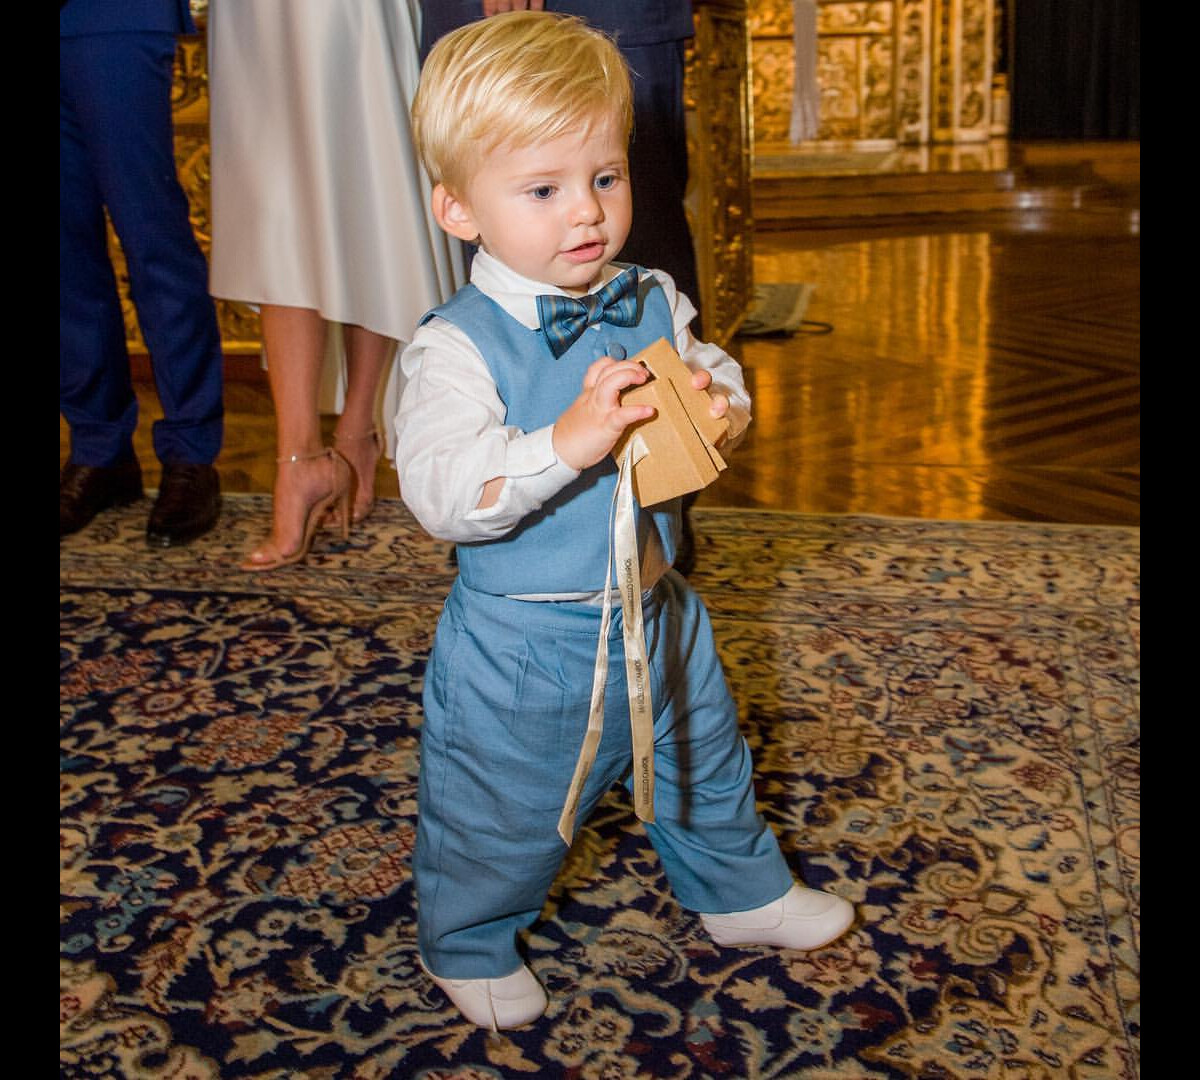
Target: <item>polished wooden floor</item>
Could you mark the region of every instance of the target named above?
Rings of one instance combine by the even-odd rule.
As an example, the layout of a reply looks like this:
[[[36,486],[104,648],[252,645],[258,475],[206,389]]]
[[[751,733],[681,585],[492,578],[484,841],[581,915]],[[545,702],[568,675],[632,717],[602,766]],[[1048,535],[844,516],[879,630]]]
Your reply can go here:
[[[701,505],[965,520],[1006,520],[1134,525],[1140,523],[1140,242],[1137,207],[1140,161],[1137,146],[1101,153],[1112,174],[1100,197],[1046,197],[1045,165],[1069,167],[1082,151],[1071,147],[1030,149],[1044,165],[1037,197],[1015,194],[1009,205],[979,211],[947,197],[945,213],[906,214],[901,197],[883,217],[775,218],[754,236],[755,279],[762,282],[806,282],[816,286],[805,317],[832,327],[831,332],[778,338],[738,338],[731,347],[744,365],[754,402],[754,425],[720,481],[701,495]],[[218,465],[226,491],[269,491],[273,476],[273,421],[265,381],[245,362],[227,384],[227,437]],[[148,424],[159,413],[151,388],[141,382],[143,417],[137,440],[142,463],[152,462]],[[378,477],[384,494],[397,496],[395,473],[382,466]],[[66,457],[66,435],[60,420],[60,457]]]

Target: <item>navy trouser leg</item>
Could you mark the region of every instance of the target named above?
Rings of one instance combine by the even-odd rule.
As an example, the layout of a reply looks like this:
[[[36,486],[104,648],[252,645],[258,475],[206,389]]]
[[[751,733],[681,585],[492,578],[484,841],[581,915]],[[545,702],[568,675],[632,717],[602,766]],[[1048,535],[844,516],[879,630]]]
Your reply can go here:
[[[132,437],[137,425],[138,405],[131,383],[123,320],[115,275],[108,254],[103,201],[91,167],[85,137],[65,85],[66,75],[60,68],[60,409],[71,431],[71,463],[103,467],[127,461],[133,456]]]
[[[122,246],[130,276],[130,291],[150,356],[164,419],[156,423],[153,434],[156,455],[165,463],[211,463],[219,452],[223,434],[222,357],[214,306],[207,288],[207,265],[190,225],[187,200],[176,175],[170,105],[174,36],[162,33],[115,33],[60,39],[60,82],[64,113],[71,112],[71,136],[80,157],[74,179],[87,166]],[[77,288],[70,271],[73,255],[64,251],[63,292]],[[81,361],[64,347],[62,367],[72,369]],[[71,342],[95,328],[80,323],[71,329]],[[76,412],[87,408],[77,396],[72,404]],[[65,123],[62,143],[68,141]]]
[[[666,270],[699,311],[700,299],[694,247],[684,205],[688,176],[688,164],[683,89],[684,69],[684,42],[668,42],[656,45],[623,47],[622,51],[631,68],[634,93],[634,128],[629,149],[630,180],[633,203],[631,232],[618,257],[625,262]]]
[[[555,830],[587,722],[599,610],[579,605],[522,603],[471,592],[457,583],[443,612],[427,674],[421,752],[418,829],[414,868],[418,897],[418,935],[422,957],[436,975],[451,978],[502,977],[520,966],[515,934],[535,921],[567,850]],[[701,603],[677,574],[661,581],[645,612],[653,699],[656,704],[656,825],[646,827],[681,904],[704,912],[742,910],[769,902],[787,891],[792,881],[775,839],[755,809],[751,766]],[[582,823],[611,786],[630,772],[631,750],[619,612],[613,621],[604,734],[577,816]]]

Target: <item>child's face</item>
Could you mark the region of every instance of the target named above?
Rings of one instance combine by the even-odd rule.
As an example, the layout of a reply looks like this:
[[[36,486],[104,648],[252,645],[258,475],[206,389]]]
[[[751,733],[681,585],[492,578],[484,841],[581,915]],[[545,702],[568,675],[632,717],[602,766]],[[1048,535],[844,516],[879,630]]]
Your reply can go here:
[[[461,199],[435,190],[434,211],[444,229],[463,239],[478,239],[484,249],[524,277],[583,293],[623,246],[631,224],[631,199],[625,138],[616,118],[602,118],[587,131],[570,132],[555,139],[522,148],[498,148],[487,154]]]

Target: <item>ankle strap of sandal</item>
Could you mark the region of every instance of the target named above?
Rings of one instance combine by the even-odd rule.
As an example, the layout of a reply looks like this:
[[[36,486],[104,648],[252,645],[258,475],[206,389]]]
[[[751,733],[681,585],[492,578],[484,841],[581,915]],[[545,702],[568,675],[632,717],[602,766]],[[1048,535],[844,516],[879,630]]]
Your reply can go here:
[[[304,461],[314,460],[331,455],[335,452],[330,448],[323,448],[321,451],[307,454],[293,454],[276,458],[276,464],[292,463],[296,463]]]
[[[347,436],[335,432],[334,437],[334,442],[356,442],[379,438],[379,432],[377,428],[373,428],[364,434],[353,436]]]

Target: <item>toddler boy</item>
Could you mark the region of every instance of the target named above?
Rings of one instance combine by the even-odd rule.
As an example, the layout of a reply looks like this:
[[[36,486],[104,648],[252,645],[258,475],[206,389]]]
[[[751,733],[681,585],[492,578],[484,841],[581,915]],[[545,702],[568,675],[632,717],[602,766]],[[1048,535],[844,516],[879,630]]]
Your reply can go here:
[[[479,244],[469,285],[426,318],[401,360],[406,384],[397,418],[397,465],[403,499],[430,534],[457,542],[459,573],[440,619],[425,681],[415,876],[421,962],[469,1021],[494,1029],[517,1027],[542,1015],[547,996],[516,950],[516,935],[535,920],[567,850],[564,841],[617,780],[632,786],[631,702],[624,663],[605,668],[597,659],[598,638],[620,651],[626,620],[644,625],[645,681],[653,719],[653,808],[642,816],[674,893],[718,944],[816,948],[844,933],[854,916],[846,900],[795,884],[773,835],[755,808],[751,763],[701,600],[670,566],[679,536],[679,500],[634,512],[641,594],[609,616],[610,512],[620,473],[609,454],[627,426],[653,415],[650,407],[621,405],[620,392],[649,376],[631,357],[663,337],[693,370],[693,387],[710,391],[712,414],[729,418],[728,450],[749,424],[749,401],[737,363],[719,348],[694,341],[688,327],[695,310],[663,272],[612,264],[631,224],[627,150],[631,119],[630,77],[613,42],[576,18],[517,11],[471,23],[438,41],[425,63],[413,109],[415,139],[433,183],[432,213],[447,234]],[[576,765],[587,734],[589,767]]]

